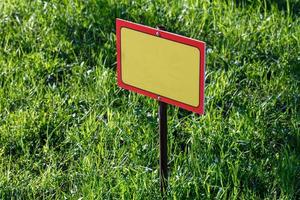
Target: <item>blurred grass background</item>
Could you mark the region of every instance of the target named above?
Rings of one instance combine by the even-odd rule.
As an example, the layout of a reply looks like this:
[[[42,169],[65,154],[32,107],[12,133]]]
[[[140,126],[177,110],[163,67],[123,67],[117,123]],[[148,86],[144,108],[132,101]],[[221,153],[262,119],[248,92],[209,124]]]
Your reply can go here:
[[[169,161],[170,171],[168,199],[300,199],[300,18],[300,0],[261,1],[181,0],[176,1],[156,0],[117,1],[113,0],[1,0],[0,8],[0,199],[159,199],[157,101],[117,88],[116,80],[115,18],[120,18],[151,26],[164,25],[167,30],[207,42],[206,83],[206,114],[201,117],[169,105]]]

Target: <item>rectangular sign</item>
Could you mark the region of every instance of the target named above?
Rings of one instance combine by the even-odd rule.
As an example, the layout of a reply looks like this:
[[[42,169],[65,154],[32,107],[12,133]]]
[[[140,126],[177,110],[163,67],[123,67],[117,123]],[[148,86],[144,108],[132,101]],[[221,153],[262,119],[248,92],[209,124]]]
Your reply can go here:
[[[204,95],[205,73],[204,65],[205,65],[205,42],[192,39],[165,31],[133,23],[125,20],[117,19],[116,24],[117,50],[117,73],[118,85],[122,88],[136,92],[147,96],[200,114],[204,114]]]

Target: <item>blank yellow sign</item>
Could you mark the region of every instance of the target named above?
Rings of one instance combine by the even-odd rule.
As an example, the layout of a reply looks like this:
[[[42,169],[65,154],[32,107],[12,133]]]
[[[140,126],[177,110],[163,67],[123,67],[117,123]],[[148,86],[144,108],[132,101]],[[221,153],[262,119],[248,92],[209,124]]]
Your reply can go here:
[[[121,72],[122,80],[124,83],[152,93],[178,101],[191,106],[196,107],[199,105],[200,69],[200,52],[198,48],[156,36],[148,34],[125,27],[121,27],[121,59],[122,67]]]

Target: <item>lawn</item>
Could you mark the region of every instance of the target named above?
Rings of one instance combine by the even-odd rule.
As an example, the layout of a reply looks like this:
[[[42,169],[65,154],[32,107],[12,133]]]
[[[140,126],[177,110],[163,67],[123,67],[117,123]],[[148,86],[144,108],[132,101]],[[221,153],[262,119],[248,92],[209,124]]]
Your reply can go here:
[[[115,0],[1,0],[0,5],[0,199],[160,199],[159,182],[157,101],[119,88],[116,83],[116,70],[115,19],[120,18],[154,27],[161,24],[169,31],[206,42],[207,47],[205,103],[205,115],[200,116],[172,106],[168,108],[169,126],[168,140],[169,176],[168,199],[300,199],[300,0],[263,1],[181,0],[176,1],[156,0],[119,1]]]

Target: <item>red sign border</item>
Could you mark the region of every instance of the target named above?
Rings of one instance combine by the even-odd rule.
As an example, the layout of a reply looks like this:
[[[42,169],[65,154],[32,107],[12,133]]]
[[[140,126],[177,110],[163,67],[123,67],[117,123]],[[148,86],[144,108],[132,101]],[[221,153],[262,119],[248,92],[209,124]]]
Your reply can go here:
[[[204,100],[205,78],[205,42],[200,41],[189,38],[172,33],[165,31],[146,26],[138,24],[128,21],[116,18],[116,35],[117,57],[117,81],[119,86],[125,89],[136,92],[143,95],[147,96],[160,101],[177,106],[190,111],[200,114],[204,114]],[[195,47],[200,51],[200,66],[199,90],[200,88],[199,95],[199,105],[196,107],[165,97],[133,86],[127,84],[122,81],[121,70],[122,65],[121,62],[121,29],[123,27],[138,31],[155,36],[158,36],[165,39]]]

